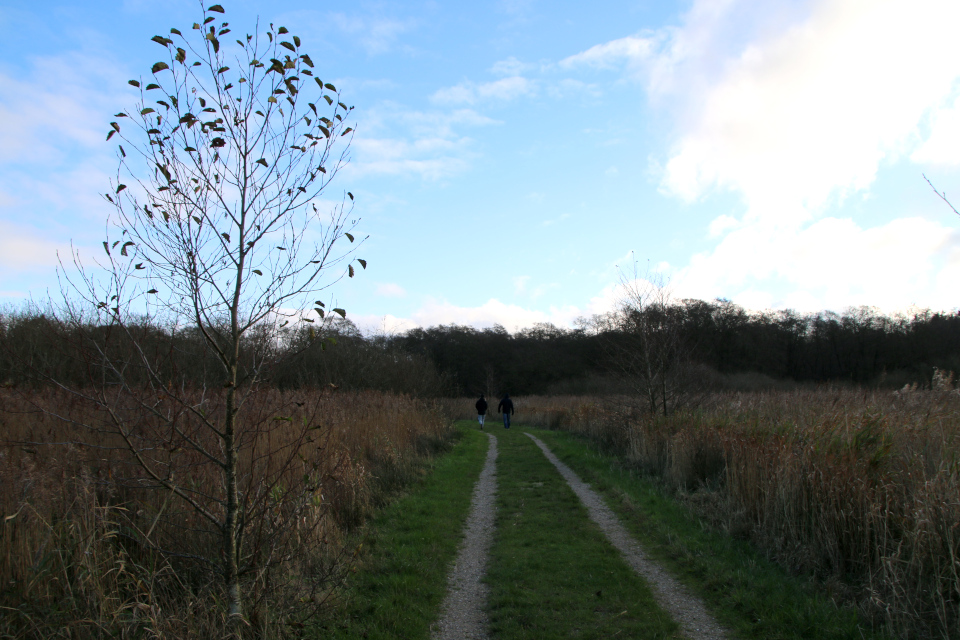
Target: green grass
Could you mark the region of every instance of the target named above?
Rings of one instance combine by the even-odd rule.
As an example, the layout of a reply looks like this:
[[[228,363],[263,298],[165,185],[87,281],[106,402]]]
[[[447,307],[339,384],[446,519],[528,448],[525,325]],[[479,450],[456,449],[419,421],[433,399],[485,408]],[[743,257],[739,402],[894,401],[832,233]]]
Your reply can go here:
[[[647,585],[630,569],[592,521],[574,493],[532,441],[516,428],[507,431],[501,428],[493,430],[499,441],[497,525],[487,578],[491,591],[489,606],[491,637],[499,639],[608,638],[679,638],[678,627],[656,603]]]
[[[655,602],[646,583],[630,569],[590,519],[572,490],[520,427],[505,431],[501,427],[490,429],[499,439],[497,524],[486,581],[490,587],[490,637],[499,640],[557,638],[679,638],[679,628]],[[743,541],[706,528],[690,511],[611,456],[601,454],[587,441],[567,433],[528,429],[547,444],[555,454],[598,491],[648,553],[703,599],[719,621],[741,639],[855,639],[888,637],[860,628],[854,611],[837,607],[809,581],[791,576]],[[474,485],[484,462],[488,441],[472,421],[458,423],[462,438],[448,454],[438,458],[421,483],[377,515],[365,531],[358,570],[345,587],[341,605],[316,632],[316,638],[426,639],[438,616],[449,570],[459,547]]]
[[[462,531],[469,510],[473,487],[483,466],[488,448],[488,438],[465,421],[457,424],[462,437],[453,450],[439,458],[421,484],[380,512],[366,528],[356,574],[345,585],[342,604],[318,630],[317,638],[429,639],[429,627],[437,618],[446,587],[447,576],[462,538]]]
[[[545,442],[556,455],[597,491],[649,554],[657,560],[704,600],[720,622],[741,639],[856,639],[889,637],[861,628],[854,610],[836,606],[808,580],[792,577],[745,542],[706,528],[688,509],[666,495],[652,482],[642,478],[613,457],[601,454],[586,440],[568,433],[528,429]]]

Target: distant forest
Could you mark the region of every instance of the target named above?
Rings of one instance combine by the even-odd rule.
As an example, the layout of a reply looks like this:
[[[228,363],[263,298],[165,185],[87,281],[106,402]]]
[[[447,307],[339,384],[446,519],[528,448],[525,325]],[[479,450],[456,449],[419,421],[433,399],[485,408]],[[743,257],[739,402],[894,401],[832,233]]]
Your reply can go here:
[[[344,388],[374,388],[425,396],[491,394],[589,394],[621,392],[613,355],[626,347],[617,324],[604,317],[582,320],[574,330],[541,324],[512,334],[500,326],[484,329],[455,325],[419,328],[398,335],[364,336],[349,321],[339,321],[317,331],[292,330],[273,348],[281,353],[269,382],[283,388],[332,384]],[[897,388],[909,383],[929,384],[935,368],[960,372],[960,313],[919,312],[911,316],[890,317],[870,308],[853,308],[840,315],[832,312],[800,314],[789,311],[750,313],[728,301],[685,300],[670,306],[670,320],[684,347],[685,360],[709,388],[750,390],[804,384],[838,383]],[[27,310],[8,310],[0,314],[0,383],[36,383],[40,372],[79,385],[97,364],[79,357],[73,347],[83,341],[51,314]],[[143,325],[138,340],[150,345],[149,352],[163,355],[168,376],[198,384],[217,384],[219,373],[215,361],[203,354],[202,341],[190,333]],[[111,349],[130,349],[130,337],[112,336],[108,327],[87,328],[85,340],[112,340]]]
[[[690,362],[698,365],[710,384],[723,388],[783,386],[793,383],[850,383],[894,388],[910,383],[929,384],[935,368],[960,372],[960,313],[919,312],[911,316],[889,317],[867,307],[853,308],[842,314],[831,312],[800,314],[786,310],[752,314],[728,301],[684,300],[671,309]],[[463,394],[504,389],[516,394],[593,393],[616,389],[616,371],[609,358],[618,345],[617,335],[602,318],[592,318],[571,331],[544,324],[511,334],[501,327],[480,330],[465,326],[445,326],[413,330],[391,339],[407,352],[427,356],[439,370],[449,375]]]

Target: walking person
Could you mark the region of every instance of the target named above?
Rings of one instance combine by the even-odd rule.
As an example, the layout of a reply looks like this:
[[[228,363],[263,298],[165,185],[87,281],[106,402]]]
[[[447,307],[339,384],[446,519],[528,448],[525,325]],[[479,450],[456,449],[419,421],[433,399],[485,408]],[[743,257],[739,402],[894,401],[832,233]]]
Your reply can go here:
[[[478,419],[481,430],[483,429],[484,421],[488,406],[483,394],[481,394],[478,400],[475,405],[478,415]]]
[[[505,429],[510,429],[510,417],[514,412],[514,406],[512,401],[510,398],[508,393],[505,393],[498,406],[498,411],[500,411],[502,415]]]

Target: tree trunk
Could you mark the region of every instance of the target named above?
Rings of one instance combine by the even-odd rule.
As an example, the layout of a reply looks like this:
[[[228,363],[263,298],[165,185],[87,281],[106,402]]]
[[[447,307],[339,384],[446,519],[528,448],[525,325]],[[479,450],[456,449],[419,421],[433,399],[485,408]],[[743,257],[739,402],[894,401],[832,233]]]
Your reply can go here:
[[[225,584],[228,596],[228,612],[232,623],[238,622],[242,617],[242,604],[240,591],[238,558],[240,553],[237,531],[239,519],[239,507],[237,477],[238,458],[236,447],[235,425],[236,364],[231,368],[229,386],[227,390],[224,437],[225,459],[224,469],[227,501],[223,533],[224,565]]]
[[[665,372],[661,380],[661,399],[664,418],[668,416],[668,404],[666,384],[666,375]]]

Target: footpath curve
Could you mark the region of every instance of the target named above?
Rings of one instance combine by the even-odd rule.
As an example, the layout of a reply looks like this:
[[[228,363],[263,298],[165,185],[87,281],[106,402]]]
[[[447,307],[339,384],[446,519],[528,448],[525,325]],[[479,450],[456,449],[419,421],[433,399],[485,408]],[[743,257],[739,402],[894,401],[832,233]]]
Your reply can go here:
[[[466,522],[463,542],[448,580],[448,591],[441,608],[442,613],[432,635],[433,640],[481,640],[487,638],[487,618],[485,610],[489,589],[483,582],[494,532],[496,505],[495,497],[497,484],[496,477],[497,438],[488,432],[489,446],[485,463],[474,489],[471,504],[471,510]]]
[[[659,603],[680,625],[685,635],[692,640],[720,640],[726,638],[725,630],[716,622],[700,599],[690,593],[659,566],[645,555],[638,543],[634,540],[602,499],[567,466],[557,458],[543,442],[531,434],[526,433],[561,474],[588,510],[590,518],[599,526],[609,540],[621,553],[628,564],[648,582]]]

